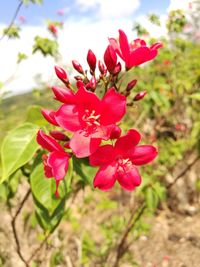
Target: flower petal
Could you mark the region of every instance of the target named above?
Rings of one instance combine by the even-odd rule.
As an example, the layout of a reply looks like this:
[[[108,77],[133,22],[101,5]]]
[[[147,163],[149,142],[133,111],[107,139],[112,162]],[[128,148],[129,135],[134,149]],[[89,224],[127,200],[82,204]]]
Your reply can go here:
[[[130,48],[126,34],[123,32],[125,31],[119,30],[119,41],[121,52],[123,56],[125,62],[128,62],[130,58]]]
[[[73,132],[77,131],[81,129],[81,124],[79,118],[79,114],[78,114],[76,105],[64,105],[66,104],[62,105],[56,113],[55,118],[59,126],[66,130]]]
[[[150,50],[150,48],[143,46],[136,49],[132,52],[131,51],[130,59],[129,63],[127,67],[131,68],[129,67],[137,66],[143,63],[151,60],[157,56],[157,50],[155,49]]]
[[[95,177],[93,183],[95,189],[96,187],[103,191],[105,191],[111,189],[115,183],[116,179],[115,177],[117,166],[117,165],[113,163],[114,164],[109,165],[105,165],[100,168]]]
[[[75,95],[77,108],[79,113],[80,112],[81,114],[81,110],[84,114],[85,110],[89,110],[90,111],[94,110],[98,113],[101,106],[101,101],[97,96],[97,95],[92,92],[86,90],[82,85],[78,90],[76,94]]]
[[[105,145],[100,147],[99,147],[97,151],[91,155],[89,159],[91,167],[92,166],[101,166],[107,164],[108,164],[114,161],[115,156],[116,156],[114,148],[112,145]]]
[[[70,147],[75,154],[77,158],[81,158],[90,156],[93,153],[97,150],[100,144],[102,139],[100,138],[92,138],[92,136],[91,135],[87,135],[84,131],[77,131],[75,133],[70,141]]]
[[[124,59],[124,58],[120,50],[119,44],[118,44],[117,40],[113,38],[109,38],[110,45],[111,45],[119,56],[123,59]]]
[[[135,147],[139,142],[141,138],[141,136],[139,132],[133,129],[130,129],[127,133],[127,134],[121,137],[116,141],[115,145],[115,149],[121,154],[125,157],[129,157],[130,154]]]
[[[113,88],[110,88],[105,95],[102,100],[102,111],[100,119],[100,121],[103,125],[107,125],[115,123],[121,120],[121,119],[124,115],[126,111],[126,97],[116,92],[117,91]]]
[[[130,158],[134,165],[143,165],[148,163],[152,161],[156,157],[158,153],[156,148],[154,146],[148,145],[143,145],[139,146],[136,146]]]
[[[39,144],[45,149],[51,152],[54,151],[64,151],[61,145],[52,138],[49,136],[45,134],[44,133],[42,130],[39,130],[37,136],[37,140],[38,144]]]
[[[65,153],[57,152],[59,151],[55,151],[51,153],[50,154],[47,161],[48,166],[51,166],[52,170],[53,177],[57,180],[60,180],[64,179],[65,176],[68,169],[68,164],[69,158],[68,154],[64,152]]]
[[[135,189],[135,187],[140,185],[141,181],[141,177],[136,167],[132,166],[132,168],[127,172],[121,173],[121,174],[117,176],[117,180],[122,187],[126,190],[131,191]]]

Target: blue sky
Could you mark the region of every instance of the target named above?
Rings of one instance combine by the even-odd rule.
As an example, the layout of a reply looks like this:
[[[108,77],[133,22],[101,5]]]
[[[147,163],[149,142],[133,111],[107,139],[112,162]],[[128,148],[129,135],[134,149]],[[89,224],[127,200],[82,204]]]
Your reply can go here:
[[[96,11],[98,11],[98,4],[94,7],[84,11],[84,10],[81,11],[77,6],[74,0],[61,0],[57,1],[51,0],[44,0],[44,5],[35,5],[31,4],[27,7],[22,7],[19,14],[25,16],[28,24],[38,25],[42,23],[44,18],[49,18],[53,20],[59,20],[60,18],[56,13],[57,10],[65,8],[70,9],[70,12],[65,15],[63,19],[67,20],[69,17],[73,17],[75,19],[87,17],[95,19]],[[155,12],[158,14],[165,14],[166,10],[170,3],[170,0],[164,0],[160,1],[156,0],[140,0],[140,5],[138,9],[130,15],[133,17],[142,15],[146,14],[150,12]],[[7,1],[2,1],[0,11],[0,23],[4,23],[8,24],[15,11],[16,8],[19,3],[19,0],[11,0]]]

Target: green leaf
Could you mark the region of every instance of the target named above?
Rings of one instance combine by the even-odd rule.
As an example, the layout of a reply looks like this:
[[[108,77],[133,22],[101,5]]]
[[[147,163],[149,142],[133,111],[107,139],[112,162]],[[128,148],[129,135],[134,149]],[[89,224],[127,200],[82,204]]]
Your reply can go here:
[[[84,185],[88,184],[92,185],[92,182],[97,170],[97,168],[92,167],[89,165],[88,158],[80,159],[76,159],[78,158],[73,157],[73,168],[75,172],[78,177],[83,183]]]
[[[44,174],[43,164],[38,165],[32,173],[30,178],[31,188],[34,199],[36,211],[36,216],[41,226],[44,230],[52,232],[56,227],[59,223],[64,213],[65,202],[67,198],[69,193],[69,189],[67,187],[67,182],[69,185],[69,179],[71,182],[72,170],[72,163],[70,160],[68,171],[64,180],[60,182],[59,191],[60,197],[58,198],[55,197],[55,188],[56,190],[55,180],[52,178],[46,178]]]
[[[11,174],[31,160],[38,148],[39,147],[36,141],[36,134],[39,128],[35,125],[30,123],[26,123],[12,130],[5,138],[2,144],[1,150],[2,170],[2,176],[0,180],[0,182],[2,182],[6,180]]]
[[[41,126],[45,126],[49,124],[48,123],[44,118],[41,113],[41,107],[36,105],[32,105],[31,107],[30,105],[27,111],[27,116],[26,121],[29,122],[33,123],[41,127]]]

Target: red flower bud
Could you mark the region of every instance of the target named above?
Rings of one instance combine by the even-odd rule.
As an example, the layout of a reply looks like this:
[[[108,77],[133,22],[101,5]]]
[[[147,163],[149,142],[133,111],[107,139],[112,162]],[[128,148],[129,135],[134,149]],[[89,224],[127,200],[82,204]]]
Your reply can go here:
[[[145,91],[141,91],[143,92],[139,92],[138,95],[137,93],[133,100],[134,101],[138,101],[144,98],[144,96],[148,93]]]
[[[107,71],[105,67],[105,66],[102,61],[99,60],[98,62],[98,66],[99,70],[102,75],[106,75]]]
[[[69,141],[69,138],[63,133],[59,131],[55,130],[51,131],[50,130],[50,135],[55,139],[61,141]]]
[[[78,80],[76,84],[76,85],[78,89],[85,86],[84,82],[80,80]]]
[[[118,62],[113,72],[113,76],[114,75],[120,74],[118,73],[121,72],[122,67],[120,62]]]
[[[117,62],[117,57],[116,53],[114,49],[111,45],[109,45],[106,50],[104,54],[104,61],[107,68],[110,73],[114,73],[113,72],[116,66]]]
[[[96,66],[96,57],[94,53],[93,53],[91,49],[88,51],[87,57],[87,61],[90,68],[93,72],[95,72]]]
[[[78,75],[73,77],[78,81],[83,81],[83,78],[80,76]]]
[[[118,139],[121,135],[121,130],[118,126],[114,125],[111,131],[110,135],[110,139]]]
[[[56,126],[58,126],[58,125],[55,119],[55,111],[52,110],[42,109],[41,112],[45,119],[50,123]]]
[[[74,69],[78,71],[80,74],[84,74],[83,68],[82,67],[78,61],[74,60],[72,62]]]
[[[53,24],[49,24],[48,28],[51,33],[55,36],[57,36],[58,31],[57,27]]]
[[[132,89],[133,88],[134,88],[137,83],[137,80],[133,80],[129,82],[126,88],[126,91],[131,91]]]
[[[95,90],[96,86],[97,86],[97,82],[95,77],[93,75],[90,81],[90,84],[92,89]]]
[[[55,71],[58,78],[65,83],[67,83],[68,85],[69,81],[67,74],[63,68],[57,66],[53,67],[55,68]]]

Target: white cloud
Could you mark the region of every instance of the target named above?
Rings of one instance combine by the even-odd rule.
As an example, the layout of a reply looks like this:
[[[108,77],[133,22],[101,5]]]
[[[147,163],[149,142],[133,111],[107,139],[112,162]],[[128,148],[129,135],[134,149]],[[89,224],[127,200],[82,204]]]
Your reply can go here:
[[[171,0],[170,3],[168,10],[169,11],[178,9],[187,10],[188,10],[189,6],[189,3],[193,1],[190,0]]]
[[[139,6],[141,1],[137,0],[76,0],[76,4],[83,10],[85,11],[95,7],[99,8],[98,9],[98,15],[102,18],[120,18],[124,16],[128,16],[132,14]]]
[[[165,36],[167,35],[167,31],[166,26],[167,15],[162,15],[161,14],[160,19],[161,26],[157,26],[151,23],[147,17],[148,16],[141,16],[137,18],[137,20],[141,25],[145,27],[145,28],[149,33],[151,37],[159,38],[161,36]]]

